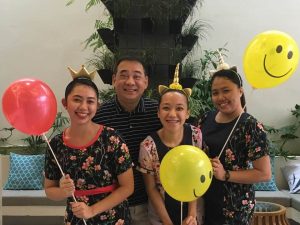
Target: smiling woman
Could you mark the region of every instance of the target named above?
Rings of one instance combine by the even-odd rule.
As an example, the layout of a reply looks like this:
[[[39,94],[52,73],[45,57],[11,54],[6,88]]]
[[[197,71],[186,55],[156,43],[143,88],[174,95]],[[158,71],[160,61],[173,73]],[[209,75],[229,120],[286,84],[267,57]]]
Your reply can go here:
[[[250,43],[247,48],[245,52],[244,59],[244,70],[247,80],[251,84],[253,88],[270,88],[278,85],[282,83],[288,79],[293,73],[297,67],[299,56],[298,48],[296,43],[293,38],[289,36],[289,35],[279,31],[267,31],[257,35]]]

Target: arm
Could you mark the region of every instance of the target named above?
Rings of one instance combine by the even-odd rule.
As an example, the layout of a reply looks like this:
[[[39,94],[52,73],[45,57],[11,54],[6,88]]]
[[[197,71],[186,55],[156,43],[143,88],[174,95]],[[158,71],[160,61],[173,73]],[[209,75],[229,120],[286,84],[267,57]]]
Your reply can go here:
[[[251,184],[259,182],[267,181],[271,179],[271,172],[270,159],[268,155],[266,155],[254,161],[253,162],[253,169],[242,170],[234,171],[228,171],[230,175],[228,181],[238,183]],[[214,171],[214,175],[218,180],[225,181],[225,176],[226,172],[218,158],[214,158],[213,160],[212,158],[212,163]]]
[[[143,174],[144,181],[145,183],[146,189],[149,199],[151,202],[154,208],[161,220],[163,224],[164,225],[173,225],[172,221],[171,220],[165,207],[164,201],[157,188],[156,187],[154,176],[149,174]]]
[[[125,199],[133,193],[134,187],[133,173],[132,168],[129,168],[128,170],[117,176],[118,180],[119,187],[115,190],[112,193],[102,200],[98,202],[93,205],[89,206],[82,202],[71,203],[72,205],[72,210],[75,216],[79,218],[89,219],[90,218],[109,209],[110,209],[124,201]]]
[[[59,201],[71,196],[74,192],[75,188],[73,180],[72,180],[68,174],[64,177],[62,177],[59,181],[57,180],[52,180],[45,178],[44,184],[46,196],[50,199],[55,201]]]
[[[197,200],[195,200],[193,201],[188,203],[188,213],[187,217],[183,220],[182,225],[197,225],[197,219],[196,221],[197,211]]]

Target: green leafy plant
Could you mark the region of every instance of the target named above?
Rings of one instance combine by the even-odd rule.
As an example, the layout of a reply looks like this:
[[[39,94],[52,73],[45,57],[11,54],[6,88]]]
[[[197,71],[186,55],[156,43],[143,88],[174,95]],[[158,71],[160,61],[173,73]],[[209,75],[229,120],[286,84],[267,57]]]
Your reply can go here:
[[[268,132],[271,143],[270,147],[271,153],[275,155],[282,156],[286,159],[294,158],[292,156],[292,155],[288,149],[288,143],[300,137],[296,134],[300,126],[300,105],[296,104],[294,108],[294,109],[291,110],[292,116],[294,116],[296,120],[293,124],[287,125],[279,128],[275,128],[271,126],[265,126],[266,131]]]
[[[211,98],[210,83],[210,71],[216,69],[219,61],[219,55],[218,51],[221,52],[223,56],[226,56],[227,49],[224,47],[222,48],[218,48],[218,50],[204,50],[202,56],[199,61],[194,62],[190,68],[196,67],[194,70],[198,72],[197,76],[198,80],[195,84],[192,89],[192,94],[190,98],[190,107],[191,115],[196,121],[199,120],[204,113],[214,108]],[[197,67],[193,64],[198,64],[199,67]]]
[[[103,46],[104,46],[103,40],[100,37],[97,31],[98,29],[103,28],[113,28],[113,20],[111,16],[110,15],[107,17],[107,20],[96,20],[94,26],[95,32],[94,32],[84,41],[85,45],[85,48],[89,48],[88,47],[92,48],[94,52],[99,48]],[[85,11],[87,11],[94,6],[99,5],[97,4],[102,4],[102,1],[100,0],[89,0],[87,4],[86,3]],[[68,6],[69,6],[75,2],[75,0],[68,0],[66,4]]]
[[[184,36],[191,35],[195,35],[202,39],[206,38],[206,36],[208,29],[212,28],[211,27],[208,23],[202,20],[197,20],[185,24],[182,31],[182,35]]]
[[[98,49],[105,45],[104,44],[103,40],[100,37],[97,31],[98,29],[103,28],[111,28],[113,27],[113,23],[112,18],[113,17],[109,16],[107,21],[100,20],[96,20],[94,27],[96,31],[91,34],[84,42],[85,44],[85,48],[89,48],[88,47],[92,48],[94,52]]]
[[[115,62],[115,54],[111,53],[108,49],[98,49],[92,57],[88,59],[87,63],[88,65],[93,67],[98,70],[103,69],[108,69],[113,70],[113,69]]]
[[[3,144],[7,143],[9,139],[13,134],[13,130],[16,128],[11,127],[9,128],[4,128],[0,129],[0,133],[4,134],[4,136],[1,135],[0,139],[0,143]]]
[[[39,154],[44,152],[47,147],[47,143],[45,141],[42,136],[39,136],[31,135],[27,137],[22,139],[26,145],[26,149],[27,153],[34,154]],[[50,139],[56,134],[60,132],[62,132],[62,128],[69,123],[69,119],[66,117],[62,115],[62,112],[58,112],[56,116],[56,118],[50,130],[50,135],[47,135],[47,138]]]

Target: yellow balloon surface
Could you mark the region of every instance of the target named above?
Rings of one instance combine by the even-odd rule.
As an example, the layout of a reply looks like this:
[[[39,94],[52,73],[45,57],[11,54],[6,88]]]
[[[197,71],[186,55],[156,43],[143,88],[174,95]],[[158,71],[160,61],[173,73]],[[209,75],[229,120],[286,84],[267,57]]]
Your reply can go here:
[[[204,152],[198,148],[191,145],[182,145],[174,148],[169,151],[164,157],[161,163],[160,168],[160,179],[163,187],[168,194],[173,198],[179,201],[183,202],[187,202],[192,201],[203,195],[207,190],[211,184],[212,176],[212,166],[210,160]]]
[[[297,67],[299,58],[299,52],[298,47],[296,43],[292,37],[285,33],[279,31],[271,30],[259,34],[251,41],[245,51],[243,61],[243,66],[245,75],[247,80],[253,88],[269,88],[277,86],[285,81],[293,74]]]

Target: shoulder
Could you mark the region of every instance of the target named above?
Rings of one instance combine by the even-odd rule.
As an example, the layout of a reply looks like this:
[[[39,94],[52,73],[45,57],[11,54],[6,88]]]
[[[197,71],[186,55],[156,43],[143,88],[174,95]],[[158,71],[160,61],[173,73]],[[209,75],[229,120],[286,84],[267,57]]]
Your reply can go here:
[[[152,143],[153,142],[154,144],[154,141],[151,135],[149,135],[140,143],[143,145],[146,143]]]
[[[207,120],[211,120],[214,119],[217,113],[217,111],[213,110],[214,111],[209,111],[204,113],[201,117],[198,123],[200,125],[207,121]]]
[[[157,100],[143,97],[144,104],[145,108],[150,108],[154,107],[157,108],[158,106],[158,102]]]
[[[265,133],[264,127],[262,122],[259,121],[254,117],[250,114],[248,113],[243,113],[245,114],[244,116],[244,120],[245,126],[249,128],[249,130],[255,130],[260,132],[264,132]]]
[[[156,145],[154,140],[150,135],[148,136],[140,143],[140,147],[141,151],[144,151],[149,152],[153,150],[153,147],[154,149]]]
[[[116,106],[116,102],[114,98],[112,99],[110,99],[100,104],[100,110],[101,110],[114,107]]]
[[[62,141],[63,137],[63,132],[62,132],[58,134],[57,134],[53,137],[50,139],[50,143],[56,143]]]
[[[201,132],[200,128],[193,125],[188,124],[190,125],[188,126],[190,126],[193,133],[201,133]]]

